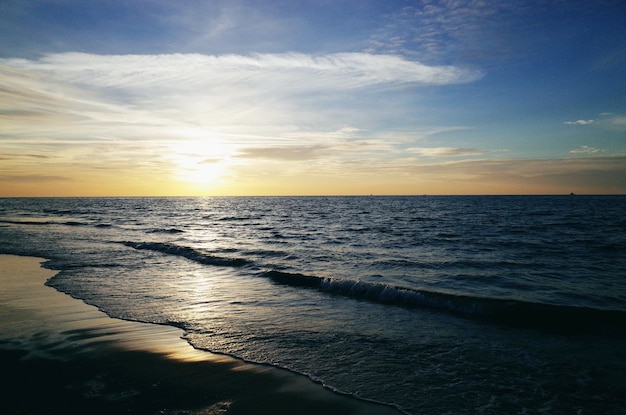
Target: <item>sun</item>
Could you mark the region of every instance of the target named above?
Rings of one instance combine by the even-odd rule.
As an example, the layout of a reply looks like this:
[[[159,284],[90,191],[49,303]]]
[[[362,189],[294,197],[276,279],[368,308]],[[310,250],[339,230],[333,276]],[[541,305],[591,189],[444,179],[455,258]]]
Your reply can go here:
[[[222,178],[225,172],[225,167],[220,161],[202,161],[198,162],[190,160],[189,162],[182,164],[178,166],[178,175],[181,181],[197,184],[210,184],[219,182]]]
[[[172,149],[172,153],[170,157],[174,165],[175,175],[178,180],[189,183],[206,185],[217,184],[223,179],[227,172],[229,156],[226,149],[214,144],[210,145],[209,144],[195,141],[191,142],[177,143]]]

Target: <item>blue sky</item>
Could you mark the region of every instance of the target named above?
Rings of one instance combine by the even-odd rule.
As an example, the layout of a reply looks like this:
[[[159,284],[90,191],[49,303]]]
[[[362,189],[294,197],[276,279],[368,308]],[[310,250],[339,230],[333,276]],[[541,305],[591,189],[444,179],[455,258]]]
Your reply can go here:
[[[362,1],[27,1],[3,0],[0,4],[0,186],[4,195],[224,194],[412,194],[626,193],[626,4],[621,1]]]

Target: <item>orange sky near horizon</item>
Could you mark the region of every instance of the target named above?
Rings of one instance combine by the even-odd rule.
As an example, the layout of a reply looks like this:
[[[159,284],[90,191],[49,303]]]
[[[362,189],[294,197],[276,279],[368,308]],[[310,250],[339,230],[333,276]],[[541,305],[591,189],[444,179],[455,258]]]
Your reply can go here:
[[[21,177],[20,180],[0,182],[0,197],[96,197],[119,196],[216,196],[355,195],[488,195],[527,194],[568,194],[572,192],[579,194],[620,194],[620,186],[597,189],[592,183],[584,185],[574,183],[574,177],[568,187],[561,178],[555,178],[553,183],[521,176],[516,182],[508,175],[493,178],[461,176],[452,179],[448,176],[434,176],[419,178],[409,175],[383,175],[375,173],[355,176],[347,175],[306,174],[289,176],[271,175],[239,178],[217,177],[211,182],[187,181],[161,174],[135,174],[127,172],[118,175],[113,172],[105,174],[80,174],[76,177],[60,171],[57,177],[45,175],[46,171],[41,176]]]

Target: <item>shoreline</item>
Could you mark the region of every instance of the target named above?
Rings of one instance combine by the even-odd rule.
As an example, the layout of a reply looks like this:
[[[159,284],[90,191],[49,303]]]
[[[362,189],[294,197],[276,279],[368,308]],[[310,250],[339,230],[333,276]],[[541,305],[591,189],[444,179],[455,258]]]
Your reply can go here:
[[[1,390],[0,412],[8,414],[78,413],[103,414],[120,413],[172,415],[255,414],[346,414],[381,415],[402,414],[398,409],[334,392],[302,375],[270,366],[244,362],[235,358],[195,349],[181,338],[183,331],[176,327],[135,322],[112,318],[95,308],[43,284],[57,272],[41,268],[42,258],[0,255],[0,359],[11,382]]]

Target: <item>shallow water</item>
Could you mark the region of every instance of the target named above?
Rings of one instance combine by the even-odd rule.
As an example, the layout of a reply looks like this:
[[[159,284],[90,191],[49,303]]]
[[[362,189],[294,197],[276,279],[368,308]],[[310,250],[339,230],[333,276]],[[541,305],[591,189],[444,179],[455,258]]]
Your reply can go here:
[[[266,365],[254,365],[228,356],[215,354],[194,348],[181,338],[181,330],[172,326],[134,322],[111,318],[93,307],[43,284],[54,272],[39,267],[41,259],[0,254],[0,362],[10,382],[3,382],[0,403],[3,414],[85,414],[104,415],[126,413],[139,415],[168,414],[213,415],[229,413],[290,414],[310,414],[397,415],[401,413],[393,407],[365,402],[331,392],[300,375]]]
[[[626,404],[626,351],[626,196],[496,196],[492,197],[327,197],[31,199],[0,199],[0,252],[39,256],[49,259],[48,267],[63,270],[49,284],[121,318],[174,325],[185,330],[191,345],[257,362],[268,363],[308,375],[333,389],[400,406],[409,413],[619,413]]]

